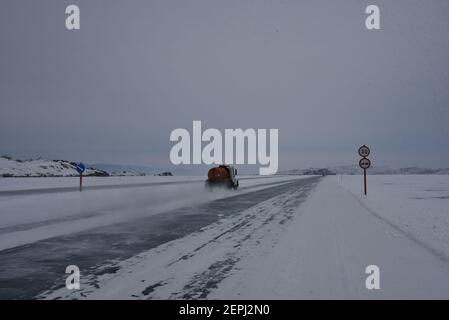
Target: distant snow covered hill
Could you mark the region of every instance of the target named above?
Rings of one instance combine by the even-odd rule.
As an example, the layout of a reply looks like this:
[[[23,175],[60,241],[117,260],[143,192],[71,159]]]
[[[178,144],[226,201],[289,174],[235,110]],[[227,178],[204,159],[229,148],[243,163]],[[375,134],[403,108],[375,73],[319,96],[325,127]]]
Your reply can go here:
[[[9,157],[4,157],[0,157],[0,177],[55,177],[78,176],[76,169],[76,163],[63,160],[45,160],[41,159],[31,160],[15,160]],[[84,173],[85,176],[109,176],[109,174],[105,171],[88,167]]]
[[[126,176],[132,173],[143,175],[145,174],[152,175],[165,171],[165,169],[157,168],[142,166],[131,165],[113,164],[96,163],[90,165],[91,167],[105,171],[111,173],[116,173],[116,175],[123,175],[124,172]]]
[[[279,172],[279,174],[296,175],[322,174],[324,172],[328,172],[325,174],[337,174],[354,175],[361,174],[362,170],[356,165],[348,165],[344,166],[336,166],[324,168],[293,169]],[[368,169],[369,174],[389,174],[387,175],[396,174],[406,175],[409,174],[449,174],[449,168],[443,168],[435,169],[415,167],[397,168],[391,168],[383,166],[373,166]]]
[[[129,172],[138,174],[153,175],[159,175],[165,172],[169,172],[177,176],[189,176],[200,175],[204,173],[202,171],[194,170],[190,170],[185,167],[177,166],[169,168],[155,167],[151,167],[135,165],[112,164],[106,163],[97,163],[89,165],[92,167],[111,173],[117,173],[113,175],[120,175],[120,173],[124,171],[129,173]]]
[[[34,159],[26,160],[14,159],[8,156],[0,156],[0,177],[64,177],[77,176],[76,167],[77,163],[65,160],[54,160]],[[181,168],[173,169],[148,167],[144,166],[113,164],[87,164],[84,176],[96,176],[100,177],[109,176],[134,176],[157,175],[181,175],[190,176],[195,175],[191,171]]]

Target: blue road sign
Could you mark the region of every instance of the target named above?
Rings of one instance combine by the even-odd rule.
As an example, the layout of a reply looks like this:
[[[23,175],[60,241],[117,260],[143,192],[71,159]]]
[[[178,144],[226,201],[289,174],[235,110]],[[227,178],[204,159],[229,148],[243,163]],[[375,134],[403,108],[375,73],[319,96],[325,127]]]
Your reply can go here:
[[[76,171],[81,174],[82,173],[85,171],[85,165],[83,163],[79,163],[76,167]]]

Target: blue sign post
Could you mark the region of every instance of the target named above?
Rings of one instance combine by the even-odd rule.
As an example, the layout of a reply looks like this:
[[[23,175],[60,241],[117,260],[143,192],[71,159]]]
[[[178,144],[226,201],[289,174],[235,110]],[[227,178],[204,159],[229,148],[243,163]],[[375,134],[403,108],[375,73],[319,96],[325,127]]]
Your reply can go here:
[[[85,170],[86,169],[84,164],[83,163],[79,163],[76,167],[76,171],[80,174],[80,193],[82,190],[82,181],[83,173]]]

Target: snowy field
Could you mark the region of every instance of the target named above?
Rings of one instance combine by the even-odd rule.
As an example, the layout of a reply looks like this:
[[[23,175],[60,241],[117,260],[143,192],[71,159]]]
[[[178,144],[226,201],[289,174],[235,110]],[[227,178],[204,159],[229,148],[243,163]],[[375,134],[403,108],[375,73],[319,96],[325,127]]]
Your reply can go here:
[[[401,231],[422,242],[449,260],[449,175],[374,175],[368,177],[368,194],[363,196],[363,181],[361,176],[343,176],[342,183],[343,187],[353,195],[368,209],[374,214],[392,224]],[[335,178],[340,184],[341,180],[339,176]]]
[[[0,191],[27,190],[50,188],[60,188],[79,187],[79,177],[48,177],[42,178],[28,177],[22,177],[18,178],[0,178]],[[130,184],[158,183],[192,181],[204,181],[204,177],[199,176],[197,177],[190,177],[184,176],[180,177],[168,176],[112,176],[110,177],[83,177],[83,183],[84,187]]]

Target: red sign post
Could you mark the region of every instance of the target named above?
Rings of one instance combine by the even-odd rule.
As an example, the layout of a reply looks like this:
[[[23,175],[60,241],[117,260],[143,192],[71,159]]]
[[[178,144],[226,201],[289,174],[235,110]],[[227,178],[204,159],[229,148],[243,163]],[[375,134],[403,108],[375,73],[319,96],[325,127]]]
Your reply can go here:
[[[363,169],[364,177],[364,193],[366,196],[367,192],[367,183],[366,170],[371,166],[371,162],[367,157],[370,153],[370,149],[365,145],[364,145],[359,148],[358,153],[363,158],[359,160],[359,166]]]

